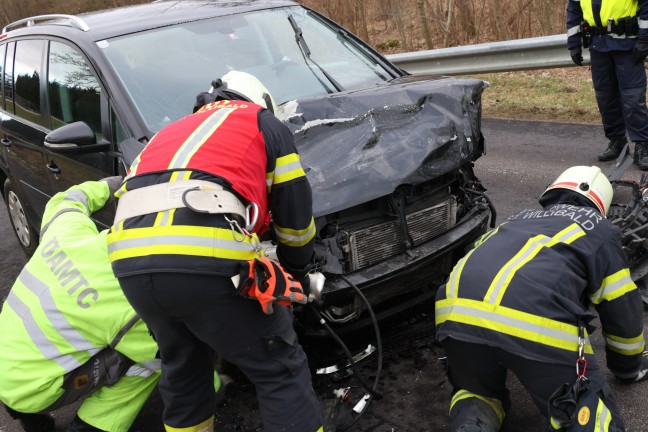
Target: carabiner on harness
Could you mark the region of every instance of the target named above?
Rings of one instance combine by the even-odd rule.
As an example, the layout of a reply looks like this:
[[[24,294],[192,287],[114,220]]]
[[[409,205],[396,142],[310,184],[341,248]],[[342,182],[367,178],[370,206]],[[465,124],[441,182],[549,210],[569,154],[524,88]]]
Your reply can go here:
[[[244,242],[248,238],[250,239],[250,243],[253,248],[259,256],[262,256],[261,249],[262,251],[261,245],[253,234],[246,228],[241,227],[237,220],[230,218],[225,215],[222,215],[229,224],[233,234],[234,240],[238,242]]]
[[[578,355],[576,363],[576,374],[578,378],[582,378],[585,376],[587,365],[587,361],[584,354],[585,340],[584,331],[584,327],[581,325],[579,325],[578,346]]]

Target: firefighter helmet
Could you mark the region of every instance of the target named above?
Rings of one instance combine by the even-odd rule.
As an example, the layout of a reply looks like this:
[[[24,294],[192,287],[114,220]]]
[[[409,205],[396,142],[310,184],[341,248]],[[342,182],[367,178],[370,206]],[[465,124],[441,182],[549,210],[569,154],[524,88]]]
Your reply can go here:
[[[212,82],[212,86],[208,93],[216,93],[216,100],[222,99],[241,100],[252,102],[262,106],[276,114],[277,108],[275,102],[267,88],[254,76],[248,73],[240,71],[232,70],[227,73],[221,78]]]
[[[576,192],[587,199],[605,216],[608,210],[612,200],[613,192],[612,185],[608,179],[597,166],[574,166],[565,170],[543,193],[540,198],[552,190],[559,189],[564,189]]]

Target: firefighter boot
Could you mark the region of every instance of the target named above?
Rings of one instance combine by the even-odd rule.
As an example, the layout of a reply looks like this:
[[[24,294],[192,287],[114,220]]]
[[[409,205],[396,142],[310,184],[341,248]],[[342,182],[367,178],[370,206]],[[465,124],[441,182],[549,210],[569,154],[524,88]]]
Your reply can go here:
[[[496,399],[480,397],[462,390],[454,396],[450,411],[450,430],[453,432],[499,432],[505,415],[505,412],[500,401]]]
[[[635,141],[634,158],[634,163],[642,170],[648,170],[648,141]]]
[[[66,432],[101,432],[102,430],[95,427],[87,423],[82,420],[76,415],[74,419],[71,423],[66,430]]]
[[[626,136],[622,137],[611,139],[606,150],[599,154],[598,155],[598,161],[609,161],[617,158],[623,149],[623,148],[627,142]]]

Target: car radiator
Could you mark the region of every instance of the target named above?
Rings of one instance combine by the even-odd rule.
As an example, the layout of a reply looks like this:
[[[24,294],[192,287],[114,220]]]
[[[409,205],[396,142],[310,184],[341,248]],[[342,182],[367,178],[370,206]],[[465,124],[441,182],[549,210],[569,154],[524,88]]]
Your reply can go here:
[[[391,221],[355,230],[348,231],[349,271],[354,271],[377,263],[400,253],[404,252],[404,236],[398,219]],[[408,212],[406,218],[409,232],[415,246],[430,240],[444,233],[456,224],[457,203],[453,195],[445,200],[430,207],[419,210]]]

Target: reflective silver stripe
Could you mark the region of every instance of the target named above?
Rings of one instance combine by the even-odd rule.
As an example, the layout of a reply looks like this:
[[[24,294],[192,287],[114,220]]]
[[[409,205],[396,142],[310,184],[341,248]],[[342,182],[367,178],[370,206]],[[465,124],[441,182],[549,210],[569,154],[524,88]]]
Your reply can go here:
[[[36,323],[34,318],[29,309],[13,292],[12,289],[5,303],[20,317],[27,332],[34,343],[39,350],[46,359],[55,361],[67,372],[71,371],[81,366],[81,363],[76,360],[72,355],[63,355],[54,344],[53,345]]]
[[[150,370],[154,371],[161,370],[161,359],[153,359],[155,360],[146,361],[141,363],[144,367]]]
[[[570,344],[574,344],[575,349],[578,343],[578,335],[576,332],[562,331],[548,327],[532,323],[522,320],[492,312],[484,311],[460,305],[438,307],[436,310],[436,316],[452,314],[464,315],[489,321],[495,323],[513,327],[530,332],[537,335],[545,335],[553,338],[558,339]],[[589,336],[586,334],[586,345],[590,345]]]
[[[306,232],[302,235],[297,235],[287,234],[280,229],[275,229],[275,233],[279,242],[284,244],[291,243],[296,243],[303,244],[307,241],[314,236],[315,229],[315,225],[311,224]],[[278,228],[276,224],[274,228]]]
[[[161,214],[159,221],[158,226],[168,226],[170,221],[170,216],[171,210],[166,210],[162,212],[160,212]]]
[[[522,263],[526,261],[531,257],[539,252],[538,246],[543,246],[554,239],[547,237],[542,237],[544,238],[537,239],[525,246],[526,251],[514,261],[509,261],[505,266],[504,272],[499,275],[493,290],[490,292],[490,298],[486,298],[485,301],[489,303],[494,303],[499,296],[500,291],[508,285],[507,280],[509,275],[517,271]]]
[[[143,238],[119,240],[114,241],[108,244],[109,253],[113,253],[119,251],[132,248],[143,247],[150,247],[158,245],[172,245],[187,246],[208,247],[216,249],[222,249],[248,252],[255,250],[251,244],[234,240],[228,240],[211,237],[188,236],[172,235],[167,236],[161,235]]]
[[[38,297],[40,305],[51,324],[60,334],[66,341],[78,351],[87,351],[90,357],[101,350],[80,334],[69,322],[63,313],[57,307],[52,296],[49,286],[38,279],[26,269],[23,270],[17,279],[30,291]]]
[[[642,29],[647,29],[648,27],[648,20],[643,20],[639,18],[638,19],[638,27]]]
[[[274,176],[275,177],[279,177],[280,175],[288,173],[297,170],[301,170],[302,168],[300,161],[301,160],[297,160],[287,164],[275,167]]]
[[[551,244],[550,247],[558,243],[565,243],[573,237],[578,234],[584,234],[583,230],[576,223],[557,234],[553,237],[544,237],[532,239],[519,252],[525,251],[521,255],[505,264],[504,271],[498,274],[489,289],[490,295],[483,301],[493,304],[503,297],[503,292],[508,286],[512,277],[511,275],[518,271],[526,262],[534,258],[542,249],[546,245]]]
[[[610,347],[614,347],[621,351],[629,351],[636,350],[642,348],[645,344],[643,340],[633,343],[623,343],[617,340],[615,340],[605,337],[606,344],[610,346]]]
[[[570,28],[569,28],[567,32],[567,36],[569,37],[574,35],[580,33],[580,26],[574,26]]]
[[[89,214],[90,213],[86,194],[82,191],[78,189],[73,190],[69,191],[65,194],[64,200],[75,202],[77,202],[83,204]]]
[[[598,422],[595,427],[595,432],[606,432],[609,430],[608,426],[611,420],[609,415],[611,415],[609,409],[605,405],[602,400],[599,399],[599,407],[597,407],[597,414]]]
[[[177,153],[176,153],[167,169],[174,169],[185,168],[188,161],[198,148],[212,135],[214,131],[234,109],[232,108],[224,108],[218,110],[203,122],[182,145]]]
[[[65,213],[72,212],[77,212],[81,213],[85,215],[85,212],[84,212],[80,209],[76,207],[72,207],[74,208],[69,208],[63,209],[57,212],[56,214],[51,217],[49,221],[45,224],[41,230],[40,235],[41,239],[44,235],[44,234],[47,230],[53,221],[61,215]]]
[[[598,305],[605,296],[610,296],[614,291],[622,289],[628,285],[634,283],[629,275],[622,278],[615,282],[609,284],[604,287],[591,296],[590,295],[591,302]]]
[[[135,365],[133,366],[132,366],[126,371],[125,376],[136,376],[145,378],[149,377],[153,375],[154,371],[145,367]]]
[[[446,298],[456,298],[458,294],[457,292],[458,282],[461,273],[465,264],[468,259],[476,249],[472,249],[467,255],[458,261],[451,273],[449,282],[447,283],[446,292]]]

